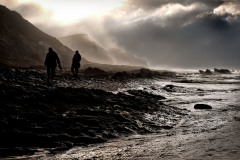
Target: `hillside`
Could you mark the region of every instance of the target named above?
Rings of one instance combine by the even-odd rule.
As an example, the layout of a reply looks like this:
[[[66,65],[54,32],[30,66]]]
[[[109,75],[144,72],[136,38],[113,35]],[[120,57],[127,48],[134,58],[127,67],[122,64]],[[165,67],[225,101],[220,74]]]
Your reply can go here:
[[[112,64],[113,62],[113,61],[109,56],[106,50],[96,43],[86,34],[75,34],[77,35],[72,35],[58,38],[60,41],[61,42],[73,50],[79,50],[82,56],[83,55],[87,59],[90,61],[103,64]]]
[[[36,66],[43,66],[46,54],[48,52],[48,48],[51,47],[57,52],[61,61],[63,67],[70,67],[73,54],[74,54],[74,50],[78,49],[82,55],[81,68],[94,67],[100,68],[106,70],[134,70],[140,67],[129,66],[126,63],[121,65],[116,64],[112,58],[108,55],[109,53],[103,48],[98,45],[93,41],[86,35],[76,35],[76,37],[81,37],[73,43],[75,46],[79,46],[80,49],[72,47],[72,50],[66,46],[62,44],[59,40],[45,33],[26,20],[18,13],[10,10],[4,6],[0,5],[0,17],[1,21],[0,30],[0,67],[5,66],[25,67]]]
[[[18,13],[10,10],[4,6],[0,5],[0,18],[1,22],[0,29],[0,57],[1,55],[0,64],[1,66],[5,65],[10,66],[21,66],[26,67],[34,65],[43,65],[45,57],[49,47],[52,47],[58,54],[60,59],[63,66],[70,66],[71,61],[73,53],[73,51],[65,46],[57,39],[43,32],[26,20]],[[82,63],[88,63],[84,58]]]
[[[83,56],[87,59],[92,62],[103,64],[123,65],[136,66],[147,66],[147,63],[143,60],[134,56],[131,55],[118,49],[113,49],[109,51],[104,48],[98,44],[95,40],[91,38],[86,34],[77,34],[75,35],[71,35],[63,37],[59,37],[58,39],[64,44],[73,50],[79,50]]]

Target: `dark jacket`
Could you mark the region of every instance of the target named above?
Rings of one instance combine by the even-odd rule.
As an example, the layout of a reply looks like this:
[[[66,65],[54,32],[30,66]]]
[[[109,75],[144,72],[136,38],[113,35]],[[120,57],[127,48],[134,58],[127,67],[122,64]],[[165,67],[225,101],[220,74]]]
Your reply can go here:
[[[46,56],[45,63],[46,66],[51,67],[55,67],[56,69],[57,65],[57,63],[59,67],[60,65],[61,67],[59,58],[57,54],[57,53],[53,51],[49,51]]]
[[[72,67],[76,68],[80,68],[81,55],[78,53],[77,53],[73,56],[72,63]]]

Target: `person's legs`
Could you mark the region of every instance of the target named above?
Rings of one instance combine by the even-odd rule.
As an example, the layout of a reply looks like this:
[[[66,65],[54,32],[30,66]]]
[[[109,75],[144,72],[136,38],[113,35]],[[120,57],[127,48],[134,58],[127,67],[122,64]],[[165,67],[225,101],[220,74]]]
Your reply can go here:
[[[78,68],[75,68],[75,72],[77,78],[78,75]]]
[[[75,74],[74,68],[75,67],[71,66],[71,71],[73,75],[74,78]]]
[[[73,69],[73,76],[75,79],[77,75],[76,71],[76,68],[74,66]]]
[[[51,67],[51,77],[54,78],[55,74],[55,70],[56,68],[55,67]]]
[[[51,78],[51,67],[47,66],[47,74],[48,78]]]

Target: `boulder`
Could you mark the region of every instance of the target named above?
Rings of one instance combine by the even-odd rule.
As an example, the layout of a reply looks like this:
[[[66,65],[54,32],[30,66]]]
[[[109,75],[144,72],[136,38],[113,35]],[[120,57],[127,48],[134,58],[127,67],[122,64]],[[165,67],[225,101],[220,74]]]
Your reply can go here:
[[[176,92],[175,87],[175,86],[170,84],[170,85],[163,86],[165,87],[163,89],[168,92]]]
[[[227,69],[220,69],[214,68],[214,72],[218,74],[231,74],[231,71]]]
[[[153,78],[153,77],[155,74],[155,72],[149,69],[143,68],[141,68],[137,74],[134,75],[138,78]]]
[[[95,68],[89,67],[87,68],[83,71],[83,72],[85,76],[96,77],[107,77],[108,73],[107,75],[107,72],[98,68]]]
[[[212,75],[213,73],[210,69],[206,69],[206,71],[200,70],[199,71],[200,74],[207,75]]]
[[[205,104],[196,104],[194,107],[194,109],[211,109],[213,108],[209,105]]]
[[[205,74],[210,74],[208,75],[213,74],[211,70],[210,69],[206,69]]]
[[[200,75],[201,74],[202,74],[206,73],[202,70],[199,70]]]
[[[131,76],[129,73],[128,73],[124,71],[123,72],[119,72],[115,73],[112,77],[112,79],[117,80],[124,80],[132,77]]]

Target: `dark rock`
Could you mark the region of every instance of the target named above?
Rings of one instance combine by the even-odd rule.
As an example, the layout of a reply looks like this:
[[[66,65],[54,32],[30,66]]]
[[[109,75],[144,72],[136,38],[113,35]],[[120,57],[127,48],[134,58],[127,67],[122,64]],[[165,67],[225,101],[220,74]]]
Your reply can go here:
[[[112,79],[119,80],[125,80],[132,77],[130,74],[124,71],[123,72],[119,72],[115,73],[112,77]]]
[[[167,99],[164,97],[159,95],[155,95],[145,91],[141,90],[128,90],[127,92],[131,94],[132,95],[133,95],[145,98],[154,98],[163,99]]]
[[[15,156],[24,155],[22,154],[27,155],[33,155],[35,151],[31,150],[27,148],[19,147],[15,147],[13,148],[0,148],[0,157],[6,157],[10,155],[13,156]]]
[[[149,69],[143,68],[141,69],[140,70],[140,74],[148,76],[153,76],[154,75],[154,71],[153,71]]]
[[[199,73],[205,75],[220,74],[231,74],[231,71],[227,69],[220,69],[214,68],[214,72],[210,71],[212,70],[206,69],[206,71],[200,70],[199,69]]]
[[[199,71],[200,74],[207,75],[212,75],[213,73],[210,69],[206,69],[206,71],[200,70]]]
[[[168,129],[168,130],[173,128],[173,126],[162,126],[163,129]]]
[[[175,88],[174,87],[174,85],[167,85],[164,87],[171,89]]]
[[[154,90],[158,90],[155,86],[151,86],[150,89]]]
[[[166,85],[166,87],[165,85],[163,89],[168,92],[176,92],[175,87],[174,85]]]
[[[218,74],[231,74],[231,71],[227,69],[220,69],[214,68],[214,72]]]
[[[206,68],[205,74],[211,75],[212,74],[213,74],[211,70],[207,69]]]
[[[143,68],[141,69],[134,75],[138,78],[147,78],[162,77],[167,77],[175,75],[173,72],[160,72],[155,70],[145,69],[147,68]]]
[[[176,75],[176,73],[174,72],[168,71],[164,71],[162,72],[158,72],[158,75],[161,77],[175,77]]]
[[[234,119],[237,121],[240,121],[240,117],[236,117],[235,115]]]
[[[205,104],[196,104],[194,107],[194,109],[211,109],[213,108],[209,105]]]
[[[77,82],[86,86],[78,87],[74,81],[74,87],[67,86],[63,87],[57,86],[62,83],[70,84],[72,82],[60,76],[55,80],[51,81],[52,86],[48,86],[44,73],[32,70],[21,70],[17,71],[9,70],[0,70],[0,80],[4,78],[10,83],[0,83],[0,105],[0,158],[7,156],[16,156],[26,154],[33,154],[33,150],[28,150],[28,148],[41,148],[45,149],[54,148],[58,151],[62,150],[66,150],[75,146],[80,146],[95,143],[102,143],[109,139],[128,134],[136,133],[140,134],[143,133],[156,132],[162,129],[169,129],[175,125],[168,126],[168,122],[177,123],[186,111],[173,107],[165,105],[160,100],[165,98],[142,90],[129,90],[126,92],[119,92],[115,94],[107,90],[90,88],[88,83],[90,79],[92,83],[99,85],[99,81],[91,78],[86,80],[81,79]],[[158,118],[154,119],[146,119],[145,114],[154,115],[157,113],[165,114],[164,121]],[[105,71],[91,68],[87,71],[96,74],[105,74]],[[108,81],[104,79],[104,85],[108,86],[112,83],[117,84],[111,80]],[[174,86],[167,86],[174,89]],[[180,117],[177,121],[175,117]]]
[[[199,70],[200,75],[201,74],[202,74],[206,73],[202,70]]]
[[[90,67],[86,68],[83,72],[85,76],[92,77],[107,77],[108,73],[105,71],[98,68],[95,68]]]

